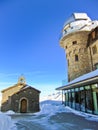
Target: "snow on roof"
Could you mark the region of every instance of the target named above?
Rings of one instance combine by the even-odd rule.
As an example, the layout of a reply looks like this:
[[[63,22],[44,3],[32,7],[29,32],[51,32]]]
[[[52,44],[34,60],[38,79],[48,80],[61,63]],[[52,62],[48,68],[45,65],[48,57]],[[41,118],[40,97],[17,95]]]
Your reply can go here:
[[[72,81],[69,82],[63,86],[56,88],[56,90],[62,90],[70,86],[80,82],[85,81],[89,79],[89,80],[95,77],[98,77],[98,69],[89,73],[85,74],[84,75],[77,78]],[[98,81],[97,80],[97,82],[98,82]]]
[[[21,88],[19,92],[28,88],[34,89],[35,90],[39,92],[42,92],[37,89],[33,87],[26,84],[27,85],[25,85]]]

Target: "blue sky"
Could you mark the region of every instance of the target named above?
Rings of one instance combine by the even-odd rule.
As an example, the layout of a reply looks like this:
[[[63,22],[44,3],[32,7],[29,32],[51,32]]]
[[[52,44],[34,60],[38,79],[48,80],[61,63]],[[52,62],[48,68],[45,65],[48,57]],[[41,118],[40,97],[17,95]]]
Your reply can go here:
[[[0,0],[0,90],[1,90],[10,86],[16,83],[17,83],[18,78],[22,73],[25,77],[28,84],[42,91],[41,95],[45,95],[49,94],[54,91],[56,87],[58,87],[62,85],[62,80],[66,80],[67,82],[67,68],[65,54],[64,50],[60,47],[59,42],[59,37],[64,23],[69,16],[74,12],[84,12],[88,14],[90,18],[94,20],[98,20],[98,13],[97,15],[98,9],[98,5],[97,7],[98,1],[96,0],[71,0],[73,1],[67,0]]]

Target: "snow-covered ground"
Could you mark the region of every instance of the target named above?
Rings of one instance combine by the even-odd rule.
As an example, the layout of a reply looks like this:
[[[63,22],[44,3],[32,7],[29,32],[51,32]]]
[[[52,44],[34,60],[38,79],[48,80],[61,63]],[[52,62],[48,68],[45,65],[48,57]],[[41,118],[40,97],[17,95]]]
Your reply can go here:
[[[0,112],[0,130],[17,130],[16,126],[9,115],[8,117],[7,115]]]
[[[20,114],[14,113],[11,111],[8,112],[4,114],[0,113],[0,130],[36,130],[98,130],[98,116],[96,115],[88,114],[82,113],[84,112],[79,112],[63,105],[62,105],[60,100],[57,100],[57,98],[60,99],[60,93],[56,93],[58,94],[53,94],[49,96],[47,96],[46,100],[45,100],[40,103],[41,111],[37,113],[31,114]],[[9,115],[11,116],[8,116]]]

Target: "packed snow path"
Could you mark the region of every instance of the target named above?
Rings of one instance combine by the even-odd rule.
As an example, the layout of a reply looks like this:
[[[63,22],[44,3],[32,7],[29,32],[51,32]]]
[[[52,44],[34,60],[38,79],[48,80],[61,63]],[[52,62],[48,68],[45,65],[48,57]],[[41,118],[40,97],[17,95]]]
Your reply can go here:
[[[98,116],[94,116],[89,114],[81,113],[83,112],[78,112],[67,107],[61,105],[56,102],[50,101],[46,102],[44,102],[41,106],[42,109],[41,110],[39,113],[35,113],[34,115],[27,115],[23,114],[19,116],[20,115],[13,115],[11,116],[13,121],[15,121],[16,127],[17,125],[17,130],[98,130]]]
[[[70,113],[62,112],[64,113],[58,113],[55,115],[49,117],[49,115],[45,115],[31,116],[24,116],[18,117],[14,116],[13,119],[19,118],[18,119],[16,123],[17,129],[18,130],[98,130],[98,122],[94,121],[91,121],[84,118],[86,117],[84,117]]]

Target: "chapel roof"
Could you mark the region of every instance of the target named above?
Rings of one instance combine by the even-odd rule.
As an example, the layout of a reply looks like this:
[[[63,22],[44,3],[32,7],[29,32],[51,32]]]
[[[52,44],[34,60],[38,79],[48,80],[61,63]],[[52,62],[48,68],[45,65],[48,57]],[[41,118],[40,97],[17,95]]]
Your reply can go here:
[[[39,90],[27,84],[26,83],[25,77],[22,75],[18,78],[18,80],[17,84],[14,84],[14,85],[2,90],[1,92],[3,93],[8,90],[13,89],[15,87],[17,87],[21,85],[21,87],[19,91],[29,88],[31,88],[39,92],[41,92]]]

